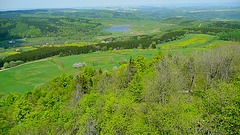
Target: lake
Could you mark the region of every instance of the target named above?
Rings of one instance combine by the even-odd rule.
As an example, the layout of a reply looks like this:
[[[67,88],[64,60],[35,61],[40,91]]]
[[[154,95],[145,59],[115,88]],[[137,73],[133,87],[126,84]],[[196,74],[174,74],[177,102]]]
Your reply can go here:
[[[113,25],[112,27],[103,29],[101,30],[112,32],[131,32],[131,31],[126,29],[133,27],[132,25]]]

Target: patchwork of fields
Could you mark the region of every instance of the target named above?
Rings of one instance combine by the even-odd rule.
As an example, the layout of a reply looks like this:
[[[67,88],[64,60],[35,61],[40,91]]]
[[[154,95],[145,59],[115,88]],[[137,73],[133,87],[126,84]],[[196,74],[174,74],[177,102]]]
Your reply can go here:
[[[79,55],[67,56],[68,57],[52,58],[54,62],[46,61],[42,61],[33,63],[25,64],[24,65],[0,72],[0,92],[8,93],[12,92],[16,92],[23,93],[30,90],[34,89],[34,87],[38,87],[53,79],[54,77],[59,76],[64,73],[67,74],[75,74],[81,70],[73,69],[73,63],[86,62],[88,66],[91,66],[97,69],[101,68],[105,70],[111,70],[115,66],[120,66],[119,61],[123,58],[128,60],[131,56],[135,58],[139,55],[143,55],[149,60],[159,51],[155,50],[147,50],[137,49],[135,50],[123,50],[116,52],[99,52]],[[95,66],[93,66],[93,59],[95,62]]]
[[[33,87],[38,87],[53,79],[54,77],[59,76],[64,73],[67,74],[75,74],[81,70],[79,70],[74,68],[73,65],[74,63],[85,62],[87,66],[91,66],[96,69],[102,68],[104,70],[112,70],[114,66],[120,66],[119,62],[123,59],[129,60],[130,57],[135,58],[139,55],[143,55],[145,57],[150,61],[154,55],[157,54],[159,48],[160,49],[170,51],[175,52],[173,51],[191,52],[194,50],[203,50],[207,48],[213,47],[223,43],[226,45],[227,41],[214,40],[215,36],[206,35],[202,34],[189,34],[183,39],[157,45],[157,49],[135,49],[121,50],[105,52],[98,52],[86,54],[79,55],[75,55],[64,57],[54,57],[50,60],[46,61],[41,61],[33,63],[26,64],[7,70],[0,72],[0,92],[8,93],[12,92],[16,92],[23,93],[29,90],[35,89]],[[30,49],[29,47],[24,49]]]

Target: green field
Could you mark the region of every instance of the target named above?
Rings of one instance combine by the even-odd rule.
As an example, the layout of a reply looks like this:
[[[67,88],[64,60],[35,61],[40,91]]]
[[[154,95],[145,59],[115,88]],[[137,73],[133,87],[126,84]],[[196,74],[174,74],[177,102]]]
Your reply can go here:
[[[215,41],[215,36],[208,35],[202,34],[190,34],[185,37],[185,38],[171,42],[166,43],[157,45],[158,50],[159,49],[166,50],[176,51],[191,52],[194,50],[203,50],[208,48],[211,47],[215,46],[215,44],[213,44]]]
[[[28,51],[36,49],[36,48],[31,47],[33,46],[26,46],[24,47],[17,47],[9,49],[6,49],[0,48],[0,58],[3,58],[10,55],[19,54],[20,52],[15,51],[18,49],[21,51]]]
[[[0,92],[8,93],[11,92],[17,92],[22,93],[33,89],[46,83],[55,77],[60,75],[64,73],[69,74],[74,74],[80,71],[82,69],[75,69],[73,66],[74,63],[85,62],[87,66],[91,66],[96,69],[102,68],[104,70],[112,70],[114,66],[120,67],[119,63],[122,58],[129,60],[130,57],[135,58],[139,55],[143,55],[150,61],[154,55],[157,54],[159,48],[160,49],[175,52],[175,51],[188,53],[194,50],[203,50],[223,44],[227,44],[231,42],[226,41],[214,40],[215,36],[206,35],[202,34],[189,34],[185,38],[178,40],[162,44],[157,45],[158,49],[136,49],[120,50],[104,52],[96,52],[87,54],[75,55],[63,57],[56,57],[50,58],[51,60],[32,63],[27,64],[4,71],[0,72]]]
[[[53,64],[48,61],[41,61],[39,62],[31,63],[16,67],[8,70],[2,71],[0,73],[0,83],[1,89],[0,87],[0,92],[8,93],[13,92],[17,92],[21,93],[34,89],[35,86],[38,86],[43,84],[51,80],[56,76],[63,74],[61,73],[72,74],[77,71],[73,70],[61,70],[58,65]]]
[[[49,61],[43,61],[32,63],[27,64],[20,66],[7,70],[0,72],[0,92],[8,93],[12,92],[16,92],[23,93],[34,88],[42,85],[53,79],[54,77],[59,76],[64,73],[69,74],[74,74],[81,70],[74,69],[72,66],[75,63],[86,62],[88,66],[92,66],[96,69],[102,68],[103,70],[108,69],[106,70],[111,70],[115,66],[120,66],[119,62],[122,57],[128,60],[132,55],[133,59],[139,55],[143,55],[149,60],[159,51],[155,49],[153,50],[145,50],[139,49],[133,50],[123,50],[116,52],[98,52],[86,54],[69,56],[65,57],[57,58],[53,58],[54,64]],[[95,60],[96,65],[94,67],[91,61]],[[59,62],[63,64],[63,66],[60,66]]]
[[[63,57],[55,59],[58,61],[62,61],[63,63],[63,67],[68,69],[70,68],[74,68],[71,66],[75,63],[84,62],[89,66],[91,66],[95,68],[96,69],[102,68],[103,69],[111,70],[114,66],[120,66],[119,61],[122,59],[120,58],[124,58],[128,60],[130,57],[135,58],[139,55],[143,55],[149,60],[159,51],[155,49],[146,50],[140,49],[129,49],[127,50],[119,50],[115,52],[97,52],[89,54],[78,55]],[[93,65],[93,61],[98,64]]]

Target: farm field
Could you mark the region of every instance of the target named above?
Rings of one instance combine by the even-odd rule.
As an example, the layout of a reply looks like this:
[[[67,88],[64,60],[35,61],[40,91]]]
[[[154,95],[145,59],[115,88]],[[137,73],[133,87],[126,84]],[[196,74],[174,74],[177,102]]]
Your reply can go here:
[[[0,92],[8,93],[13,92],[23,93],[30,90],[34,89],[34,87],[43,85],[44,84],[53,79],[54,77],[59,76],[64,73],[68,74],[72,74],[77,71],[73,70],[66,70],[68,69],[63,70],[58,67],[58,65],[53,64],[48,61],[41,61],[39,62],[31,63],[20,66],[3,71],[0,72],[0,83],[1,89],[0,87]]]
[[[202,50],[215,46],[215,44],[213,44],[215,41],[215,36],[208,35],[202,34],[188,34],[185,38],[171,42],[166,43],[162,44],[158,44],[157,47],[158,49],[174,51],[192,52],[194,50]],[[218,41],[218,43],[220,42],[222,41]]]
[[[135,58],[139,55],[143,55],[149,60],[159,51],[155,49],[151,50],[135,49],[136,50],[132,49],[128,50],[123,50],[116,52],[98,52],[86,54],[69,56],[57,58],[53,58],[54,63],[47,61],[43,61],[32,63],[26,64],[7,70],[0,72],[0,92],[8,93],[13,92],[23,93],[27,91],[32,90],[36,87],[40,86],[46,83],[54,78],[54,77],[59,76],[64,73],[67,74],[74,74],[80,71],[72,67],[74,63],[86,62],[88,66],[92,66],[96,69],[102,68],[104,70],[111,70],[115,66],[120,66],[119,62],[122,57],[128,60],[131,56]],[[96,62],[94,67],[92,63],[93,59]]]
[[[172,52],[179,51],[186,53],[191,52],[194,50],[201,50],[223,44],[229,43],[228,41],[212,40],[216,37],[202,34],[191,34],[182,39],[157,45],[158,49],[135,49],[122,50],[103,52],[97,52],[85,54],[68,56],[64,57],[53,57],[51,60],[32,63],[27,64],[4,71],[0,72],[0,92],[8,93],[11,92],[17,92],[22,93],[26,91],[31,90],[46,83],[55,77],[60,75],[64,73],[69,74],[74,74],[81,70],[75,69],[72,64],[82,62],[80,63],[86,62],[87,66],[91,66],[96,69],[108,70],[112,70],[114,66],[120,67],[119,62],[123,59],[129,60],[130,57],[135,58],[139,55],[143,55],[145,57],[150,61],[154,55],[157,54],[159,48],[160,49]]]
[[[24,47],[19,47],[8,49],[1,49],[0,52],[0,58],[3,57],[4,57],[15,54],[19,54],[20,52],[15,51],[18,49],[21,51],[28,51],[36,49],[36,48],[31,47],[33,46],[26,46]]]
[[[80,63],[86,62],[87,66],[91,66],[96,69],[108,70],[112,70],[114,66],[120,67],[119,62],[123,59],[129,60],[130,57],[135,58],[139,55],[143,55],[145,57],[150,61],[154,55],[158,53],[158,49],[167,50],[165,51],[176,52],[174,51],[186,53],[191,52],[194,50],[203,50],[208,48],[217,46],[222,44],[226,44],[231,43],[228,41],[214,40],[215,36],[206,35],[202,34],[188,34],[185,38],[178,40],[162,44],[157,45],[157,49],[132,49],[122,50],[103,52],[97,52],[85,54],[68,56],[64,57],[53,57],[51,60],[32,63],[27,64],[4,71],[0,72],[0,92],[8,93],[11,92],[17,92],[22,93],[26,91],[31,90],[46,83],[55,77],[60,75],[64,73],[67,74],[75,74],[81,70],[75,69],[72,64],[82,62]],[[26,47],[25,47],[25,49],[31,49]]]
[[[67,69],[72,68],[73,64],[75,63],[84,62],[89,66],[91,66],[95,68],[96,69],[102,68],[103,69],[109,70],[113,69],[114,66],[118,66],[117,67],[120,65],[119,63],[122,58],[123,58],[129,61],[130,57],[135,58],[139,55],[143,55],[145,57],[149,60],[151,60],[154,55],[157,54],[158,50],[154,49],[145,49],[147,50],[141,49],[130,49],[126,50],[119,50],[115,52],[97,52],[88,54],[76,55],[58,58],[54,60],[58,61],[62,61],[63,63],[63,67]],[[95,64],[93,66],[93,60]]]

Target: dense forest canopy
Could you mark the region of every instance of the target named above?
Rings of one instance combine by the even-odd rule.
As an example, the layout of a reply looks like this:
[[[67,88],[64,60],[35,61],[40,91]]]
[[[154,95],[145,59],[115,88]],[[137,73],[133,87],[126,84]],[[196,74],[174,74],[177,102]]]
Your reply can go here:
[[[103,28],[101,23],[97,22],[87,19],[58,17],[54,18],[44,18],[26,17],[23,17],[19,18],[10,18],[2,19],[0,20],[1,28],[0,26],[1,31],[0,35],[1,37],[0,41],[5,40],[7,40],[21,38],[45,37],[56,37],[58,36],[63,37],[67,37],[75,35],[78,35],[79,37],[89,35],[103,35],[108,32],[104,32],[100,30]]]

